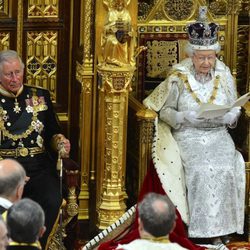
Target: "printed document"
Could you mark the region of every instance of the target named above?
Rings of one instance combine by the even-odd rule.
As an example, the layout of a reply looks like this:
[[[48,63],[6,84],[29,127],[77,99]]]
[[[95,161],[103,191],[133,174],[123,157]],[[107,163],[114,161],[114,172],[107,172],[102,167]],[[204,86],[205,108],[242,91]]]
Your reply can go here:
[[[231,109],[231,108],[236,107],[244,106],[246,102],[250,99],[250,92],[248,92],[240,97],[231,105],[219,105],[207,103],[202,103],[198,111],[198,118],[212,119],[218,117],[222,116]]]

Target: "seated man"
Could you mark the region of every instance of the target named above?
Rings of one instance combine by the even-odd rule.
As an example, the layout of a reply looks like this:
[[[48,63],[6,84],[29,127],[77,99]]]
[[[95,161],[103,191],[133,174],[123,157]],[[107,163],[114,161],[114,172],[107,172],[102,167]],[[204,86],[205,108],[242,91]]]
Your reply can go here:
[[[38,239],[42,236],[46,229],[44,225],[45,219],[44,211],[39,204],[27,198],[25,198],[15,203],[8,211],[7,216],[7,225],[9,238],[9,246],[7,246],[7,249],[24,249],[29,250],[42,249]]]
[[[12,204],[20,200],[22,196],[24,187],[26,180],[26,175],[25,171],[21,165],[16,161],[11,159],[6,159],[4,160],[0,160],[0,213],[2,214],[12,206]]]
[[[174,229],[176,217],[175,208],[173,204],[167,196],[155,193],[148,193],[144,198],[138,205],[138,212],[139,216],[138,221],[138,228],[141,239],[137,239],[129,243],[130,244],[119,245],[117,249],[128,250],[133,250],[142,249],[146,250],[148,249],[152,250],[155,249],[159,250],[174,249],[187,249],[182,247],[176,243],[171,243],[168,238],[168,234]]]

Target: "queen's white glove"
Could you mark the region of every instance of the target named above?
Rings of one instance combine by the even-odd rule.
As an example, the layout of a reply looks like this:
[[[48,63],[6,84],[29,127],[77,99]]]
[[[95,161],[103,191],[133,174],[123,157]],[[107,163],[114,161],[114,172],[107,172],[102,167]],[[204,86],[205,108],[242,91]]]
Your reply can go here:
[[[179,123],[184,123],[185,119],[186,120],[193,124],[197,124],[201,123],[203,119],[199,119],[197,116],[197,112],[195,111],[185,111],[181,112],[177,112],[176,115],[176,122]]]
[[[225,124],[232,125],[237,122],[238,119],[241,113],[241,107],[235,107],[233,108],[225,114],[222,118],[223,123]]]

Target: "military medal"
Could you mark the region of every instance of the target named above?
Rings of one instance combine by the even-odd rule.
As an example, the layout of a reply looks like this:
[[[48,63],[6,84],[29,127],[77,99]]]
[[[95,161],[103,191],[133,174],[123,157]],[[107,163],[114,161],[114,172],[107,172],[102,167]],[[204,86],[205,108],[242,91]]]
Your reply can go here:
[[[15,113],[20,113],[21,109],[21,107],[20,107],[18,102],[16,97],[15,100],[14,106],[15,104],[15,106],[13,110]]]

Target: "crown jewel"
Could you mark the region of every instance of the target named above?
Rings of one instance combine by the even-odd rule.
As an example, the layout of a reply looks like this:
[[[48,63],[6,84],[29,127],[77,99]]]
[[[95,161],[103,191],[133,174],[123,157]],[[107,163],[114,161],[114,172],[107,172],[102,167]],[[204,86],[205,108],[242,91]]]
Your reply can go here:
[[[205,6],[201,6],[199,10],[199,15],[198,20],[194,23],[188,25],[187,27],[189,39],[189,42],[193,45],[204,46],[208,46],[213,45],[217,42],[218,38],[217,34],[219,29],[218,25],[214,23],[208,23],[207,16],[207,7]]]

